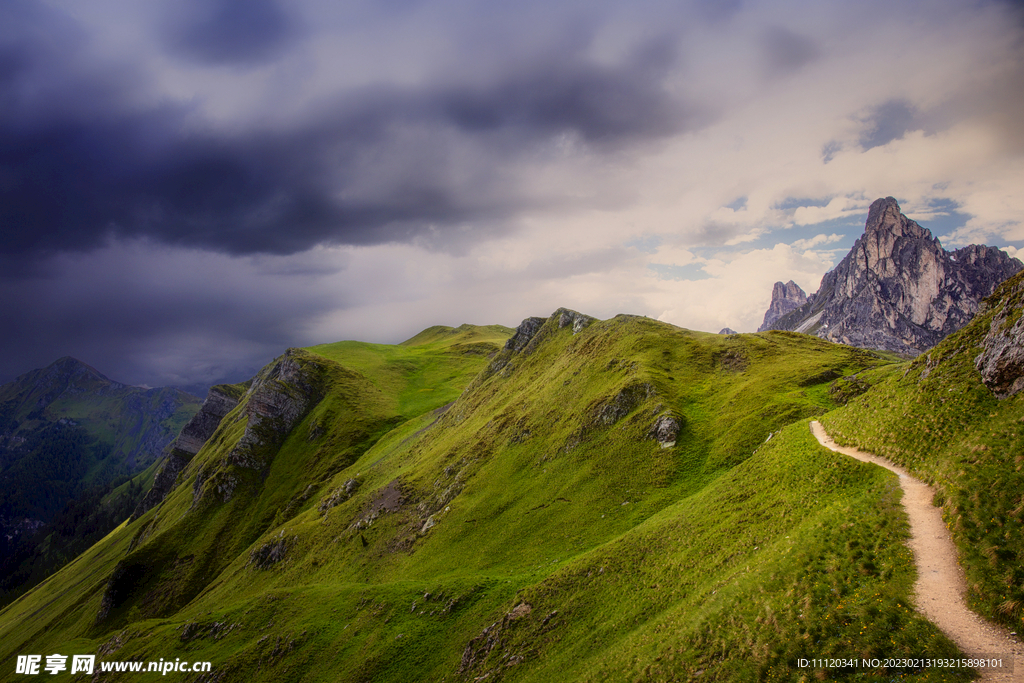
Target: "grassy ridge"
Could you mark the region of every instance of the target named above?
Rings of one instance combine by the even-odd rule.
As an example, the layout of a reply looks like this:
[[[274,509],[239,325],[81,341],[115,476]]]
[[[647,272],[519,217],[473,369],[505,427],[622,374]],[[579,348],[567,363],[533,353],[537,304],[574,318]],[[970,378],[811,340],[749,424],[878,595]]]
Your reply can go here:
[[[15,648],[3,640],[3,662],[16,653],[60,651],[68,642],[111,659],[209,659],[225,680],[517,680],[553,680],[796,679],[813,673],[795,668],[796,657],[953,654],[952,645],[905,607],[913,575],[894,477],[818,447],[802,421],[835,407],[827,389],[834,378],[885,366],[879,356],[789,332],[727,336],[691,332],[632,315],[591,324],[576,333],[560,326],[557,311],[521,351],[497,351],[503,330],[432,328],[399,347],[342,342],[295,356],[316,369],[326,389],[323,399],[289,432],[264,475],[224,502],[195,508],[192,483],[199,469],[220,459],[242,436],[244,403],[228,416],[163,505],[89,550],[98,577],[121,571],[124,594],[106,619],[96,620],[107,579],[81,584],[73,571],[60,574],[0,614],[0,636],[19,633]],[[677,427],[673,443],[653,428],[669,418]],[[883,680],[881,672],[862,672],[859,680]]]
[[[869,392],[821,420],[835,440],[889,457],[935,485],[938,490],[936,504],[940,504],[967,573],[969,603],[975,610],[1019,632],[1024,625],[1024,536],[1019,532],[1024,519],[1024,395],[998,400],[984,384],[974,364],[993,319],[1004,307],[1020,312],[1022,279],[1019,275],[1002,284],[971,323],[922,356],[885,373]]]

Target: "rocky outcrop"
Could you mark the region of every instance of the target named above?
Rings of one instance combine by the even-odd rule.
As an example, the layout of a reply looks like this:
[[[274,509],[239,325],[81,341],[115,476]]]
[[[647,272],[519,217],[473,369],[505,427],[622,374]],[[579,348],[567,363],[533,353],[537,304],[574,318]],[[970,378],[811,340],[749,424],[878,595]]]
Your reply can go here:
[[[333,490],[328,496],[321,500],[318,506],[318,511],[321,516],[325,515],[333,508],[347,501],[357,491],[361,484],[357,479],[348,479],[342,486]]]
[[[514,334],[506,342],[504,349],[513,352],[521,352],[535,336],[546,321],[546,318],[534,317],[530,317],[523,320],[517,328]]]
[[[675,445],[681,426],[681,418],[668,414],[664,414],[659,416],[651,427],[648,432],[648,438],[657,440],[663,448],[668,448]]]
[[[161,502],[173,488],[179,474],[189,463],[216,430],[225,416],[237,406],[242,388],[237,386],[218,385],[211,388],[200,410],[185,426],[169,447],[166,459],[155,477],[153,486],[133,512],[131,521],[134,521]]]
[[[207,463],[197,475],[193,485],[194,506],[208,492],[214,491],[225,502],[230,499],[240,480],[239,470],[262,472],[280,445],[291,431],[319,401],[323,394],[321,367],[318,362],[299,349],[289,349],[285,354],[264,368],[254,379],[243,400],[244,406],[239,417],[247,421],[244,433],[222,461]]]
[[[726,327],[721,329],[718,333],[720,335],[730,335],[739,334],[738,332],[728,327]]]
[[[902,214],[895,198],[887,197],[871,204],[864,234],[837,267],[825,275],[818,290],[801,306],[783,315],[763,329],[782,329],[813,334],[837,343],[914,355],[928,349],[967,323],[977,311],[982,300],[992,293],[997,285],[1024,268],[1020,261],[995,248],[973,245],[948,253],[930,232]]]
[[[975,358],[975,364],[982,376],[982,380],[997,397],[1004,398],[1014,395],[1024,389],[1024,317],[1022,309],[1024,298],[1024,280],[1018,279],[1003,300],[1003,305],[992,318],[988,332],[982,341],[982,352]]]
[[[559,308],[549,318],[531,317],[524,319],[516,329],[514,333],[506,342],[504,347],[494,358],[481,376],[484,380],[497,372],[502,372],[506,375],[514,369],[514,360],[516,356],[529,356],[547,339],[559,330],[570,327],[574,336],[594,322],[596,318],[565,308]]]
[[[629,384],[612,397],[603,402],[593,409],[590,419],[590,424],[594,426],[609,426],[614,424],[638,407],[643,401],[656,395],[656,391],[652,385],[646,382]]]
[[[762,325],[758,328],[758,332],[775,328],[771,326],[780,318],[807,303],[807,295],[793,280],[786,283],[779,281],[774,284],[771,302],[764,316]]]
[[[299,539],[297,536],[285,538],[283,529],[278,536],[272,540],[251,551],[246,566],[252,566],[257,569],[266,570],[284,559],[290,546]]]
[[[513,639],[509,636],[509,632],[516,629],[521,622],[538,622],[526,627],[541,630],[549,630],[549,624],[558,614],[557,610],[550,612],[541,620],[531,615],[534,607],[528,603],[521,602],[499,620],[484,628],[480,634],[469,641],[463,651],[458,672],[460,676],[467,678],[471,672],[475,673],[486,665],[490,659],[499,659],[494,668],[481,676],[474,676],[473,681],[491,677],[492,673],[499,672],[499,679],[501,670],[523,663],[531,653],[513,650]]]
[[[552,316],[558,316],[558,324],[559,330],[571,325],[574,336],[587,326],[596,321],[593,317],[560,307]]]

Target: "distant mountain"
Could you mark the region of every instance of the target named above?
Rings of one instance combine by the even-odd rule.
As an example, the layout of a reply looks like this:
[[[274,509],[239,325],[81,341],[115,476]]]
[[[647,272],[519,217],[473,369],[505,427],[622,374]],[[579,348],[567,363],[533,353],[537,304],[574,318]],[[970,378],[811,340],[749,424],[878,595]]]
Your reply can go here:
[[[807,302],[807,294],[791,279],[788,283],[776,282],[773,288],[772,299],[768,310],[766,311],[762,325],[758,328],[758,332],[773,329],[772,325],[781,317],[799,308]]]
[[[199,410],[200,400],[177,389],[132,387],[110,379],[92,367],[72,357],[63,357],[47,367],[26,373],[0,388],[0,591],[6,594],[44,577],[128,517],[152,480],[152,474],[130,484],[129,480],[151,468],[184,424]]]
[[[1024,264],[996,248],[973,245],[951,252],[946,251],[930,232],[902,214],[895,198],[877,199],[871,206],[864,233],[837,267],[825,275],[817,292],[785,313],[786,308],[798,303],[803,292],[791,282],[787,285],[776,283],[771,306],[759,331],[770,329],[806,332],[839,343],[912,355],[923,352],[966,324],[978,310],[981,301],[1006,279],[1024,268]]]

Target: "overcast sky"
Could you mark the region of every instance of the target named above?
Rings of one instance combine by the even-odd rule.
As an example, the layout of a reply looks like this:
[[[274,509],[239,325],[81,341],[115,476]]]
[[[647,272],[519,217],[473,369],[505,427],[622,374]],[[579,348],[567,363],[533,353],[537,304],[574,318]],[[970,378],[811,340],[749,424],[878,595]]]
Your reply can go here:
[[[0,382],[70,354],[120,381],[155,386],[243,378],[288,347],[349,339],[395,343],[432,324],[506,324],[566,306],[601,318],[633,312],[702,331],[756,329],[768,304],[773,281],[793,279],[809,292],[860,236],[870,202],[889,194],[949,249],[973,242],[1024,249],[1024,12],[1019,4],[996,1],[655,1],[289,0],[3,0],[0,17]]]

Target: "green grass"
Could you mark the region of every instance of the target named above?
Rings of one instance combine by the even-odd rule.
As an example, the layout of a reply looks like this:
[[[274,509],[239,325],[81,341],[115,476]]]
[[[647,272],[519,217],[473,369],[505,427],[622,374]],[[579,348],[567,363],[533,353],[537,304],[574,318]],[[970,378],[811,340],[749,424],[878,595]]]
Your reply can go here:
[[[1024,625],[1024,538],[1019,531],[1024,520],[1024,396],[997,399],[982,382],[974,363],[993,318],[1005,305],[1018,312],[1021,307],[1021,277],[1009,279],[989,300],[990,306],[966,327],[917,359],[892,368],[872,390],[821,420],[836,441],[857,446],[893,459],[937,487],[936,504],[940,504],[967,573],[969,605],[979,612],[1019,632]]]
[[[399,345],[373,344],[355,341],[346,341],[309,347],[311,352],[336,362],[367,377],[381,393],[393,402],[391,406],[400,416],[414,417],[455,399],[479,371],[481,359],[496,352],[512,333],[511,329],[496,325],[483,327],[464,325],[458,328],[439,326],[430,328]]]
[[[788,332],[727,336],[691,332],[633,315],[593,323],[576,334],[559,326],[557,311],[522,353],[499,349],[509,330],[500,328],[432,328],[397,347],[349,342],[320,346],[292,356],[326,389],[322,400],[292,429],[259,476],[232,469],[222,460],[244,432],[244,403],[227,416],[163,504],[90,549],[89,581],[66,569],[0,614],[3,659],[31,651],[104,651],[104,659],[209,659],[224,680],[439,681],[668,680],[803,680],[817,673],[796,667],[798,657],[954,654],[953,645],[907,607],[914,574],[894,476],[820,448],[805,422],[837,406],[828,389],[837,377],[884,372],[888,358]],[[229,501],[193,497],[195,474],[205,467],[243,478]],[[664,448],[649,432],[664,415],[681,425],[675,444]],[[116,565],[121,597],[104,619],[95,618]],[[892,680],[894,671],[832,672],[849,680]],[[910,680],[929,680],[927,673],[905,672]],[[966,680],[970,674],[950,671],[948,680]]]

